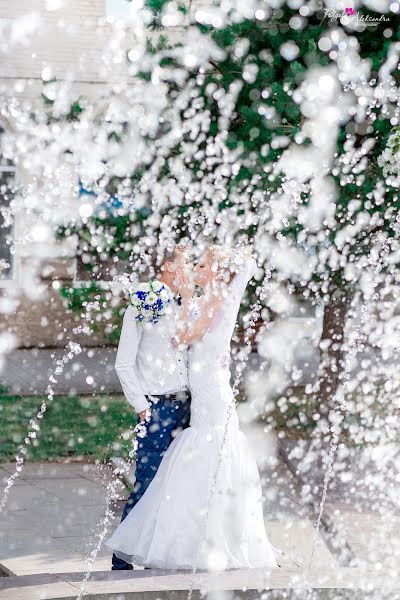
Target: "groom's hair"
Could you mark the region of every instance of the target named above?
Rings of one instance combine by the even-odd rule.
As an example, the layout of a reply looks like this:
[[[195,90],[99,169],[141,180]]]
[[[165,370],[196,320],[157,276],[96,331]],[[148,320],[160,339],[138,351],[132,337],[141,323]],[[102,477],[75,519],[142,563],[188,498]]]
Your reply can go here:
[[[175,259],[175,255],[176,245],[171,245],[163,248],[162,252],[158,252],[157,255],[156,269],[159,271],[162,271],[166,263],[172,263]]]
[[[167,262],[174,262],[175,258],[176,249],[176,245],[175,245],[165,249],[163,254],[162,263],[160,264],[164,264]]]

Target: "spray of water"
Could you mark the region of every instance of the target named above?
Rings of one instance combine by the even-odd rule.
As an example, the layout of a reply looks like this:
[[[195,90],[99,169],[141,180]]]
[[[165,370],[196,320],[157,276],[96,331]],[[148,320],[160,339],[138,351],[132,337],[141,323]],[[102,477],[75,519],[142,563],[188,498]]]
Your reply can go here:
[[[362,303],[360,307],[360,319],[355,328],[355,333],[347,347],[347,355],[342,379],[342,383],[337,391],[334,401],[335,408],[330,416],[332,423],[329,429],[330,433],[330,443],[319,506],[319,510],[315,526],[312,547],[310,555],[304,575],[304,581],[307,585],[307,577],[309,576],[312,566],[327,498],[329,483],[333,475],[333,470],[336,453],[341,432],[341,426],[347,406],[347,398],[349,393],[350,371],[356,357],[364,340],[363,328],[367,324],[369,312],[371,308],[370,304]],[[384,264],[384,257],[389,251],[389,245],[385,243],[382,249],[382,255],[374,255],[373,259],[375,263],[374,271],[377,276],[382,269]],[[310,597],[311,589],[308,587],[306,599]]]
[[[86,570],[80,586],[79,593],[76,600],[82,600],[83,597],[86,591],[87,585],[99,552],[104,542],[114,515],[113,507],[115,506],[115,502],[119,499],[119,492],[117,488],[119,480],[118,471],[116,468],[113,472],[114,477],[107,486],[105,502],[106,506],[104,515],[101,521],[99,530],[97,534],[97,539],[93,548],[89,556],[86,560]]]
[[[29,447],[32,441],[37,438],[40,431],[41,422],[47,410],[48,405],[54,398],[54,385],[58,382],[55,377],[62,374],[65,366],[76,356],[82,352],[81,345],[69,341],[67,353],[60,359],[56,361],[56,366],[49,378],[49,384],[46,390],[47,402],[43,401],[35,417],[29,421],[29,430],[23,442],[16,457],[15,470],[7,481],[0,504],[0,513],[5,508],[10,491],[16,480],[21,473],[25,462],[25,458]]]
[[[330,164],[329,160],[330,152],[336,151],[336,130],[339,113],[348,114],[352,114],[341,107],[341,110],[331,110],[336,104],[334,100],[339,99],[343,96],[341,87],[337,89],[337,74],[332,69],[333,63],[326,72],[318,74],[318,72],[310,73],[310,85],[306,84],[302,87],[305,94],[305,99],[308,103],[307,111],[302,112],[306,115],[309,114],[309,107],[312,106],[316,107],[316,117],[315,136],[318,137],[316,147],[319,149],[315,156],[308,157],[304,156],[302,161],[300,156],[296,154],[291,158],[290,153],[282,163],[283,169],[287,171],[289,176],[291,176],[291,170],[295,171],[296,177],[307,164],[315,164],[320,171],[321,159],[320,144],[324,137],[321,132],[327,133],[328,142],[322,145],[322,150],[326,146],[323,156],[326,155],[326,165]],[[333,33],[332,38],[332,44],[324,37],[325,43],[327,40],[332,48],[337,46],[338,50],[332,53],[338,57],[337,63],[339,70],[344,69],[342,80],[350,82],[349,90],[358,88],[355,96],[357,103],[357,113],[359,116],[359,123],[363,123],[363,111],[371,111],[371,105],[375,111],[376,104],[380,102],[379,98],[383,98],[384,102],[388,104],[388,111],[385,106],[384,112],[388,112],[392,117],[392,124],[398,123],[398,110],[394,111],[396,98],[394,94],[397,88],[393,90],[389,90],[390,84],[390,74],[391,70],[395,69],[398,62],[398,44],[393,44],[393,51],[390,52],[387,65],[383,65],[380,75],[382,78],[384,88],[375,91],[368,81],[368,76],[364,75],[367,61],[361,61],[360,57],[354,47],[350,42],[351,38],[347,37],[346,32],[338,27]],[[188,224],[189,235],[193,234],[192,239],[196,239],[196,232],[204,226],[204,233],[205,237],[213,235],[216,221],[215,216],[217,212],[216,208],[220,200],[217,193],[212,195],[209,203],[207,196],[203,196],[201,192],[191,183],[185,184],[185,177],[180,176],[186,173],[185,161],[189,164],[193,155],[194,156],[199,148],[195,147],[194,150],[184,150],[190,146],[186,143],[181,149],[180,155],[174,159],[175,172],[180,174],[177,178],[179,185],[173,186],[170,195],[171,197],[180,196],[179,192],[182,192],[181,196],[189,198],[199,195],[199,205],[205,198],[204,206],[201,206],[197,213],[194,211],[193,221]],[[50,162],[57,166],[58,162],[63,162],[65,158],[65,148],[61,145],[58,150],[50,143],[54,137],[49,128],[48,130],[40,124],[30,125],[22,114],[17,130],[18,135],[14,136],[18,141],[19,145],[27,148],[30,155],[37,156],[40,165],[45,165]],[[74,154],[78,154],[77,163],[80,159],[80,152],[77,151],[83,148],[83,159],[85,158],[84,152],[86,148],[88,158],[91,154],[97,156],[93,149],[99,148],[98,162],[102,164],[105,162],[110,162],[110,156],[106,150],[108,149],[107,144],[102,147],[101,137],[104,132],[100,129],[99,139],[96,138],[99,128],[95,120],[84,116],[82,122],[84,126],[80,129],[79,124],[71,124],[65,123],[61,125],[61,129],[56,129],[67,135],[56,134],[56,138],[62,140],[70,138],[70,145]],[[315,553],[315,547],[322,517],[324,512],[325,505],[329,483],[333,473],[333,468],[337,446],[342,413],[346,409],[347,385],[345,378],[343,387],[338,392],[336,399],[336,415],[337,419],[331,428],[331,433],[330,448],[324,481],[319,513],[316,525],[312,551],[309,563],[310,569]],[[154,94],[154,88],[150,85],[143,85],[143,89],[138,86],[140,101],[136,102],[134,98],[127,96],[128,100],[127,106],[134,111],[137,104],[140,109],[142,109],[142,98],[145,98],[143,110],[143,114],[149,110],[150,114],[153,118],[149,118],[149,122],[159,123],[159,113],[161,113],[161,109],[157,104],[158,97],[162,100],[165,94],[165,89],[163,93],[163,77],[169,76],[161,72],[157,65],[153,72],[151,80],[155,82],[154,85],[158,85],[159,94]],[[213,157],[215,152],[217,162],[221,167],[219,171],[220,177],[218,175],[218,171],[213,181],[212,176],[204,176],[202,180],[202,184],[208,184],[199,186],[203,190],[208,186],[214,190],[218,187],[218,191],[225,192],[228,174],[230,168],[234,163],[235,157],[224,151],[224,143],[223,134],[214,139],[210,136],[209,150],[210,150],[209,156]],[[18,454],[16,462],[16,471],[11,477],[8,483],[0,507],[2,510],[6,503],[9,491],[15,480],[23,467],[26,452],[31,440],[35,438],[40,428],[40,420],[45,415],[47,403],[43,403],[31,425],[30,430]],[[132,23],[135,23],[134,33],[136,46],[133,58],[130,55],[130,68],[129,79],[131,84],[132,75],[140,71],[145,53],[145,42],[147,35],[144,23],[138,14],[136,19],[132,17]],[[335,202],[325,201],[328,196],[324,185],[315,187],[316,197],[310,204],[311,208],[313,204],[317,208],[316,215],[321,231],[323,231],[323,218],[330,214],[331,205]],[[279,259],[277,269],[286,276],[291,274],[290,266],[298,259],[300,263],[299,272],[305,268],[300,260],[300,256],[295,253],[289,253],[289,249],[281,238],[281,247],[279,250]],[[159,151],[152,149],[152,155],[148,159],[148,163],[154,165],[154,170],[150,173],[156,182],[158,175],[161,171],[159,158],[163,159],[168,153],[169,148],[167,137],[160,140]],[[353,181],[353,177],[363,177],[363,169],[361,168],[357,172],[358,160],[362,168],[361,161],[356,157],[357,152],[363,152],[367,155],[369,150],[367,146],[373,139],[365,141],[366,147],[359,150],[354,154],[354,162],[348,165],[344,171],[340,171],[344,183]],[[58,205],[58,195],[57,191],[53,194],[48,194],[49,204],[43,203],[43,212],[39,211],[42,206],[37,208],[38,212],[38,223],[45,216],[44,222],[51,228],[53,221],[48,217],[59,212],[53,208]],[[194,133],[192,141],[194,147],[201,138],[197,133],[195,119],[199,117],[203,124],[207,119],[207,114],[201,115],[202,110],[197,111],[193,109],[193,122],[188,118],[185,122],[186,132]],[[191,104],[187,99],[185,95],[190,95],[194,89],[190,81],[186,81],[187,84],[182,84],[182,92],[178,95],[174,105],[179,106],[181,101],[184,108],[188,107],[193,108]],[[228,118],[224,113],[222,121],[227,118],[229,119],[233,108],[229,110],[229,106],[235,107],[235,98],[240,87],[238,86],[236,92],[234,89],[222,99],[220,98],[222,110],[228,106],[227,114]],[[186,51],[185,47],[178,51],[184,60],[188,56],[197,64],[198,51],[200,47],[198,43],[198,37],[191,40],[191,49],[195,48],[195,51]],[[215,49],[213,49],[211,43],[206,42],[201,49],[204,55],[204,65],[209,60],[218,60],[218,55],[214,57]],[[158,217],[157,211],[156,200],[159,196],[156,192],[160,189],[155,187],[151,184],[142,186],[146,191],[150,191],[155,212],[155,216]],[[248,224],[243,221],[236,215],[236,220],[232,217],[232,226],[233,236],[240,231],[240,229],[244,230]],[[262,242],[261,237],[266,237],[266,244],[273,239],[274,229],[267,225],[263,230],[259,242],[261,248]],[[175,235],[176,224],[175,220],[172,212],[168,227],[164,227],[166,237]],[[174,118],[176,120],[174,130],[178,138],[182,140],[180,130],[183,124],[178,113],[171,118],[172,123]],[[58,364],[48,389],[48,401],[52,400],[54,395],[53,384],[56,383],[55,375],[58,367]],[[303,221],[307,226],[312,224],[314,217],[312,210],[307,214],[303,215]],[[149,223],[146,238],[146,244],[151,245],[154,239],[151,225]],[[286,215],[284,210],[281,215],[278,210],[274,211],[279,216],[277,225],[280,229],[283,223],[290,212]],[[236,380],[238,383],[244,368],[245,361],[238,365],[236,376]],[[285,196],[281,195],[275,204],[275,208],[281,207],[285,205]],[[141,146],[142,139],[132,139],[132,146],[147,149],[145,145]],[[228,238],[228,235],[224,229],[222,222],[218,235],[222,240],[226,234]],[[134,172],[137,165],[133,160],[133,164],[129,164],[126,172]],[[108,59],[112,69],[114,65],[112,58],[111,44],[110,45]],[[225,430],[227,431],[229,420],[234,409],[232,405],[227,416],[227,422]],[[218,475],[219,464],[217,467],[217,473],[215,474],[212,492],[213,496],[215,489],[215,485]],[[327,98],[328,102],[322,100],[329,90],[331,89],[332,99]],[[108,119],[104,119],[104,123],[114,119],[110,101],[110,115]],[[223,132],[228,128],[229,122],[221,122],[221,129]],[[53,175],[50,168],[50,174],[44,179],[53,184]],[[143,138],[149,133],[151,133],[151,126],[148,131],[143,123]],[[91,569],[98,553],[95,548],[92,562],[88,565]],[[38,140],[37,145],[31,146],[28,142],[31,136],[34,140]],[[129,117],[132,122],[137,121],[137,116],[133,111]],[[327,249],[326,256],[334,261],[337,259]],[[269,213],[265,211],[265,219],[268,221],[274,220]],[[121,87],[122,91],[120,95],[121,101],[121,106],[123,106],[122,101],[124,97],[123,84]],[[213,160],[205,159],[205,166],[211,166]],[[220,455],[222,455],[223,447],[227,438],[224,434]],[[361,318],[366,318],[367,310],[364,304],[362,310],[364,316]],[[223,221],[226,216],[230,217],[235,214],[228,211],[222,220]],[[378,185],[373,194],[381,194]],[[39,186],[43,188],[43,181],[38,177]],[[350,230],[347,235],[347,238],[352,238],[353,234]],[[225,93],[222,86],[217,92],[222,94]],[[314,97],[316,88],[322,92]],[[93,207],[81,206],[85,209],[82,216],[86,214],[86,209]],[[204,71],[201,68],[199,71],[200,80]],[[388,152],[391,161],[394,156],[392,152]],[[282,52],[286,59],[290,59],[285,51]],[[161,187],[166,180],[169,184],[167,177],[164,181],[161,177]],[[296,184],[296,193],[298,194],[300,187]],[[66,202],[68,206],[71,204],[69,196]],[[114,493],[110,490],[110,503]],[[174,77],[174,71],[170,68],[171,77]],[[391,104],[386,99],[393,96]],[[128,151],[126,154],[131,156],[136,154]],[[41,236],[43,232],[41,228],[37,233]],[[294,209],[297,210],[298,204],[294,202]],[[205,128],[206,134],[207,137],[210,131]],[[36,135],[44,132],[47,136]],[[37,165],[34,164],[34,173],[37,169]],[[363,99],[363,102],[358,102],[357,98]],[[241,11],[238,3],[236,10]],[[176,140],[172,139],[172,144],[175,145]],[[351,135],[349,134],[350,139],[348,143],[351,145]],[[100,155],[102,150],[104,150],[104,156]],[[144,177],[142,183],[146,184],[146,180]],[[23,35],[21,39],[24,43],[25,39]],[[122,112],[114,109],[114,113]],[[384,200],[383,191],[382,193],[382,203]],[[113,48],[119,48],[117,43]],[[251,77],[251,71],[246,75]],[[239,166],[239,161],[233,166]],[[85,159],[81,163],[85,166]],[[325,251],[323,247],[321,257]],[[320,210],[321,205],[323,208],[322,213]],[[269,234],[271,234],[271,238],[267,239]],[[316,80],[312,81],[315,74]],[[371,97],[371,103],[367,99]],[[222,153],[222,161],[219,160]],[[124,164],[120,169],[124,170]],[[333,134],[328,136],[329,131]],[[334,252],[336,247],[333,243]],[[342,258],[347,261],[343,254]],[[19,156],[17,150],[15,155]],[[15,36],[18,43],[18,36]],[[118,125],[119,120],[115,119]],[[90,132],[87,135],[83,132]],[[348,153],[351,155],[351,148]],[[237,48],[241,53],[241,48]],[[363,75],[359,78],[359,73]],[[43,139],[43,144],[39,141]],[[253,194],[253,189],[249,195]],[[136,10],[135,5],[132,9]],[[347,94],[346,98],[351,97]],[[333,145],[329,142],[334,141]],[[106,519],[109,517],[107,512]],[[29,207],[29,201],[26,206]],[[395,159],[396,164],[399,162]],[[264,14],[264,10],[260,11]],[[139,93],[143,90],[143,94]],[[197,98],[193,104],[199,99]],[[30,150],[33,146],[34,150]],[[48,161],[51,157],[52,161]],[[187,181],[191,181],[190,177]],[[138,184],[138,188],[142,187]],[[39,193],[37,197],[41,197]],[[138,13],[140,9],[137,8]],[[38,22],[35,27],[39,25]],[[239,79],[241,75],[239,72]],[[139,117],[141,113],[139,110]]]
[[[198,563],[201,549],[206,540],[206,534],[210,509],[215,493],[219,474],[229,430],[229,424],[236,407],[236,399],[239,389],[240,384],[251,350],[252,339],[255,332],[255,325],[260,314],[263,300],[265,296],[265,289],[271,276],[271,270],[267,270],[263,280],[258,290],[257,299],[253,306],[249,312],[248,326],[246,327],[244,340],[245,350],[245,354],[243,358],[236,363],[236,372],[233,387],[233,398],[231,403],[228,407],[224,430],[216,464],[211,483],[207,501],[207,508],[202,526],[202,535],[199,542],[194,565],[192,571],[192,576],[187,597],[187,600],[192,600],[192,598],[195,582],[195,576],[198,569]]]
[[[80,586],[79,593],[76,600],[81,600],[86,591],[88,582],[97,558],[98,554],[101,549],[110,527],[114,514],[114,510],[115,504],[119,497],[118,485],[120,480],[120,469],[117,468],[113,470],[113,478],[107,485],[105,501],[105,509],[104,514],[98,525],[98,531],[95,544],[90,554],[86,559],[86,570]],[[130,464],[136,460],[136,454],[138,446],[137,438],[146,436],[146,424],[142,422],[138,422],[133,432],[133,441],[131,450],[129,456]]]

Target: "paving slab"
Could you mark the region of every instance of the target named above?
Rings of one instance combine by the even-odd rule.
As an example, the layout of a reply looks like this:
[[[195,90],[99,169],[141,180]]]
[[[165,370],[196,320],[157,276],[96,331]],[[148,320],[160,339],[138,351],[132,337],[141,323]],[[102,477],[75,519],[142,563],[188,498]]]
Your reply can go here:
[[[111,467],[68,463],[53,465],[26,465],[25,478],[26,485],[12,487],[10,501],[5,512],[0,515],[0,528],[3,532],[0,542],[0,561],[10,572],[22,575],[41,572],[84,571],[86,567],[86,560],[95,546],[105,512],[106,486],[115,476]],[[308,567],[315,536],[314,524],[303,499],[298,481],[279,458],[272,456],[264,464],[261,473],[264,496],[265,524],[271,542],[286,554],[279,562],[282,566],[281,573],[293,570],[297,572]],[[375,535],[377,545],[384,546],[383,523],[375,527],[373,518],[364,513],[357,522],[351,509],[346,514],[343,509],[339,512],[343,520],[338,519],[336,503],[326,505],[326,514],[341,526],[346,536],[367,567],[374,566],[381,554],[368,555],[368,544]],[[338,553],[327,544],[324,535],[318,535],[311,568],[335,574],[340,571]],[[101,548],[94,566],[96,572],[110,569],[110,555],[107,549]],[[116,503],[114,516],[109,531],[118,523],[128,491],[121,483],[120,501]],[[12,465],[5,465],[6,472],[12,472]],[[53,473],[54,478],[45,475],[49,472]],[[392,544],[392,554],[396,545]]]
[[[62,599],[76,597],[76,587],[65,581],[51,574],[45,573],[44,574],[28,575],[17,577],[11,577],[3,578],[0,582],[0,598],[7,600],[27,600]],[[88,595],[84,594],[87,599]]]
[[[207,597],[211,600],[234,600],[234,598],[272,600],[286,598],[301,598],[337,600],[347,598],[362,600],[369,598],[371,593],[377,591],[381,600],[397,600],[400,589],[400,579],[388,579],[385,575],[367,571],[341,568],[334,571],[319,569],[308,573],[281,569],[267,571],[259,569],[209,573],[199,572],[194,576],[189,572],[176,572],[157,570],[143,570],[119,572],[99,572],[93,573],[86,586],[85,594],[92,600],[172,600],[183,600],[187,598],[188,590],[193,587],[195,599]],[[76,598],[84,577],[84,573],[65,573],[35,575],[23,577],[11,577],[0,580],[0,598],[10,600],[39,600],[57,598]],[[307,589],[316,592],[309,595]],[[374,593],[374,600],[379,597]],[[292,595],[291,590],[298,593]]]
[[[104,464],[84,463],[72,463],[68,465],[72,473],[79,476],[94,482],[105,487],[107,487],[110,482],[115,480],[115,475],[112,468],[109,468],[113,465]]]
[[[106,487],[115,476],[112,468],[99,467],[95,465],[71,464],[27,464],[22,474],[26,477],[24,486],[12,488],[8,508],[0,517],[0,527],[4,524],[3,535],[0,539],[0,562],[9,571],[18,574],[61,571],[61,564],[64,569],[82,571],[85,567],[85,562],[95,546],[106,507]],[[294,498],[292,475],[288,474],[276,459],[262,478],[267,489],[266,500],[266,527],[275,547],[282,548],[287,556],[280,561],[285,568],[293,567],[301,554],[302,539],[305,534],[310,539],[312,524],[299,514],[299,498]],[[118,524],[128,491],[120,482],[120,500],[116,503],[114,520],[111,524],[109,532]],[[110,568],[110,551],[102,546],[95,563],[95,571]],[[319,554],[319,564],[324,567],[335,561],[325,546]],[[13,464],[3,465],[8,473],[13,473]]]
[[[284,564],[293,567],[298,564],[301,568],[308,568],[314,542],[314,528],[311,522],[307,519],[289,519],[285,522],[270,522],[266,521],[266,530],[272,544],[277,548],[284,552],[287,557]],[[323,537],[319,534],[316,541],[316,550],[313,557],[312,564],[313,568],[329,569],[333,570],[338,567],[336,559],[334,555],[327,546]]]
[[[80,569],[85,568],[85,560],[82,560],[82,556],[77,559],[75,558],[66,559],[68,558],[60,559],[57,563],[53,563],[48,566],[46,572],[46,565],[43,563],[38,563],[38,569],[27,569],[29,570],[18,569],[19,576],[25,576],[41,574],[45,572],[52,574],[57,574],[59,569],[61,568],[67,572],[80,572]],[[96,562],[93,568],[92,572],[110,572],[110,556],[106,557],[100,557]]]
[[[30,508],[33,505],[37,505],[44,506],[59,502],[59,498],[34,485],[28,486],[12,486],[9,492],[7,503],[7,509],[13,511]]]
[[[348,565],[353,567],[374,568],[396,569],[400,558],[400,506],[398,500],[400,490],[398,468],[392,459],[397,452],[394,446],[372,448],[367,446],[360,448],[346,447],[343,443],[338,446],[334,459],[332,477],[329,483],[322,518],[322,527],[329,535],[328,545],[334,554],[341,554],[345,550]],[[326,462],[329,445],[323,444],[318,440],[280,440],[281,454],[302,488],[304,496],[311,497],[318,512],[322,495],[324,478],[327,466]]]
[[[98,465],[44,464],[27,464],[23,473],[26,477],[24,485],[12,486],[6,509],[0,515],[0,569],[16,574],[56,572],[61,570],[70,571],[83,571],[86,567],[86,560],[97,544],[97,536],[101,529],[106,509],[108,482],[115,479],[112,468]],[[110,552],[101,548],[94,568],[104,570],[110,568]],[[116,505],[118,513],[112,527],[119,521],[119,514],[128,492],[123,483],[118,480],[116,485],[120,500]],[[5,466],[4,472],[12,474],[14,465],[10,463]]]
[[[104,486],[98,484],[92,481],[80,477],[78,478],[71,478],[63,480],[59,479],[55,480],[42,478],[36,482],[36,487],[43,490],[47,493],[75,506],[83,505],[86,506],[96,505],[105,503],[105,493]]]
[[[82,531],[86,531],[89,537],[104,514],[105,505],[101,504],[89,507],[80,505],[75,507],[62,502],[57,504],[45,506],[32,506],[30,510],[16,511],[10,511],[5,515],[0,515],[0,523],[6,522],[12,518],[17,528],[34,530],[35,534],[40,533],[55,537],[75,535],[80,535]]]
[[[12,473],[3,468],[0,468],[0,481],[2,488],[6,488],[7,482],[9,478]],[[25,485],[27,484],[26,480],[23,479],[19,477],[15,481],[14,485]]]
[[[59,540],[63,542],[65,547],[77,552],[81,555],[85,556],[89,556],[94,546],[93,540],[89,538],[86,534],[81,532],[81,535],[69,536],[64,536]],[[110,551],[106,546],[102,546],[97,554],[96,562],[102,558],[106,558],[108,562],[107,565],[110,569]],[[117,525],[118,519],[115,525]]]
[[[22,470],[16,482],[23,481],[46,479],[61,479],[76,478],[78,474],[76,468],[73,464],[63,463],[24,463]],[[1,463],[1,469],[9,474],[13,474],[15,471],[15,462],[9,462],[7,463]]]
[[[357,565],[362,568],[366,568],[371,564],[378,570],[383,570],[388,573],[399,571],[400,544],[400,517],[396,515],[386,514],[377,515],[376,512],[360,512],[350,508],[339,507],[335,504],[329,504],[325,507],[328,513],[342,531],[357,558]]]

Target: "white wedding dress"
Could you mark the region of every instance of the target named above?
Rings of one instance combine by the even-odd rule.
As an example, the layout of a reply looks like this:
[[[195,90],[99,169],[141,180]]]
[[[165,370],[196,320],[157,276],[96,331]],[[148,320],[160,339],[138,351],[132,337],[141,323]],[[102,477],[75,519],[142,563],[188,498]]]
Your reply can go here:
[[[128,562],[153,568],[176,569],[197,569],[215,570],[277,567],[273,549],[265,534],[259,473],[245,437],[239,429],[230,382],[230,344],[242,296],[256,263],[249,259],[229,287],[229,295],[214,322],[202,340],[192,346],[189,355],[189,381],[192,398],[190,427],[180,433],[171,444],[164,456],[155,477],[142,497],[106,543],[118,557]]]

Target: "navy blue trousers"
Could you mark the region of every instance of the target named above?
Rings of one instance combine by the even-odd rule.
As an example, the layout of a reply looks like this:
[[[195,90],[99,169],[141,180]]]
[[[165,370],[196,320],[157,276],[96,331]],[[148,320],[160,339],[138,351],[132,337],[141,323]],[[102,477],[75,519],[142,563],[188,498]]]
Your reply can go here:
[[[178,433],[189,426],[190,416],[190,393],[182,393],[182,399],[176,400],[175,397],[159,396],[158,402],[152,404],[150,421],[146,423],[147,433],[143,438],[138,438],[138,445],[136,455],[136,481],[123,512],[121,522],[123,521],[144,493],[155,475],[165,452]],[[128,570],[133,569],[132,565],[119,558],[113,553],[112,562],[112,570]]]

